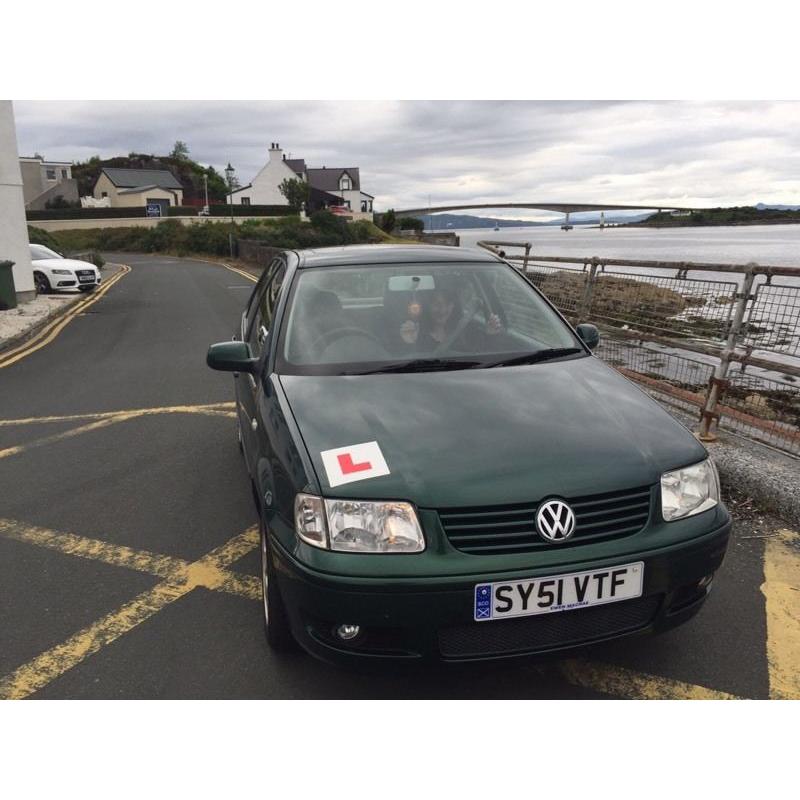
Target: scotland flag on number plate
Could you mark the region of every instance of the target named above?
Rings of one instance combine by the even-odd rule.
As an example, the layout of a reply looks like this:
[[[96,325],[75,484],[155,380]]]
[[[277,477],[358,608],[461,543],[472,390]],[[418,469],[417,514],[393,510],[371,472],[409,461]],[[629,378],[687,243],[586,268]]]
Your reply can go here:
[[[491,619],[491,612],[492,592],[491,585],[479,585],[475,587],[475,599],[474,620]]]

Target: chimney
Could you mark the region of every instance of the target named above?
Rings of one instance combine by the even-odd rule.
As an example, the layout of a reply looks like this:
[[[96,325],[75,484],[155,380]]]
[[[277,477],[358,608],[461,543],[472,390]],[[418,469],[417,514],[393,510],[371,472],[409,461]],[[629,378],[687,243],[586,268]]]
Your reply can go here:
[[[282,152],[279,143],[275,142],[271,143],[270,152],[270,161],[278,161],[282,160]]]

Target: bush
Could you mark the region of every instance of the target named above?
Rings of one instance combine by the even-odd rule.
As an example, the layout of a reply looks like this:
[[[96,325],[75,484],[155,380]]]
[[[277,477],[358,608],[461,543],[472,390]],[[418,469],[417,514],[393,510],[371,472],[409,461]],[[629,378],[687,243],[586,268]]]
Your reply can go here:
[[[104,208],[58,208],[42,210],[26,210],[26,216],[28,220],[92,219],[115,218],[133,218],[146,216],[146,207]]]
[[[54,250],[58,250],[61,245],[50,233],[40,228],[28,225],[28,236],[30,244],[37,244],[42,245]]]
[[[287,205],[238,205],[216,204],[209,207],[211,216],[230,217],[232,208],[234,217],[239,216],[285,216],[293,213],[291,208]]]
[[[397,225],[400,230],[413,230],[422,233],[424,230],[424,222],[418,218],[412,217],[403,217],[398,220]]]
[[[387,233],[391,233],[394,229],[396,225],[396,216],[393,209],[390,209],[382,215],[381,214],[380,227]]]
[[[165,219],[153,227],[101,228],[57,231],[51,235],[41,231],[48,239],[50,247],[65,251],[174,252],[180,255],[193,253],[225,256],[229,253],[230,222],[198,222],[186,225],[175,219]],[[328,212],[323,211],[313,214],[310,223],[301,221],[298,217],[247,221],[235,227],[235,236],[240,239],[257,241],[262,244],[280,249],[298,249],[358,243],[373,243],[387,240],[387,236],[371,222],[364,220],[351,223]]]

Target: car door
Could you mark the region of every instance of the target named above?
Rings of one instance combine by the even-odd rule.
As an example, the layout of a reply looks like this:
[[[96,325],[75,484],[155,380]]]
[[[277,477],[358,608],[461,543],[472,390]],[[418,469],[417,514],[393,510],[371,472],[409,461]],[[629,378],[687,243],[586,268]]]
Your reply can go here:
[[[243,448],[248,467],[252,469],[255,456],[257,439],[255,435],[258,427],[256,411],[258,404],[258,393],[263,390],[260,378],[269,349],[269,336],[277,302],[286,272],[286,263],[281,259],[276,259],[271,266],[270,271],[259,293],[254,295],[246,316],[244,335],[244,340],[248,345],[252,357],[259,359],[259,367],[255,375],[250,373],[239,373],[237,379],[237,403],[242,435]]]

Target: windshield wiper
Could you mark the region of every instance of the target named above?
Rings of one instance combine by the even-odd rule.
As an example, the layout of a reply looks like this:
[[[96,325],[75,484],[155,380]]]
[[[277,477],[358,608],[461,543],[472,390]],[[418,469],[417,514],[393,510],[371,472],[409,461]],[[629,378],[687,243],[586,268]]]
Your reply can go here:
[[[482,366],[489,368],[537,363],[583,352],[581,348],[573,347],[568,348],[550,348],[537,351],[519,356],[485,364]]]
[[[430,358],[420,358],[389,365],[372,370],[356,373],[363,375],[369,374],[411,372],[442,371],[447,370],[468,369],[480,366],[482,362],[469,360]]]

